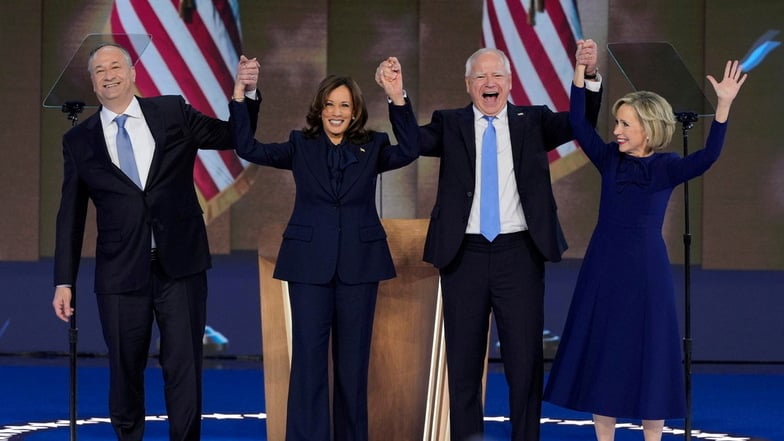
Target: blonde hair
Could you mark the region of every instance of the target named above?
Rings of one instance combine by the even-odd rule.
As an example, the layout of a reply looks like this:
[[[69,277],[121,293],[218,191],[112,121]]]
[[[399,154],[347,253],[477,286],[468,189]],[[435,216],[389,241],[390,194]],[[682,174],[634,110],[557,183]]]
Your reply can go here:
[[[654,92],[644,91],[636,91],[628,94],[616,101],[612,108],[612,113],[615,118],[620,107],[625,104],[633,108],[644,129],[647,136],[647,146],[653,150],[658,150],[667,146],[670,142],[674,133],[677,123],[671,105],[662,97]]]

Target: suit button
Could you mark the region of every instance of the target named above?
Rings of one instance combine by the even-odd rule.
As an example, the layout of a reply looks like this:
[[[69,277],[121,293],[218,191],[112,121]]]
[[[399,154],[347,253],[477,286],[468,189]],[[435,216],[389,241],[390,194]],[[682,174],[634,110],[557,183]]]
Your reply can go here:
[[[471,198],[473,197],[473,193],[474,192],[470,191],[466,193],[466,197]]]

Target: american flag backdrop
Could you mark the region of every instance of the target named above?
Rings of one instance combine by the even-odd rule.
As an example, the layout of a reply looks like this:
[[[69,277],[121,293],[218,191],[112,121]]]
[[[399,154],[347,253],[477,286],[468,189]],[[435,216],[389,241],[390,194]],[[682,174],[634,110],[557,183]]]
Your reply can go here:
[[[546,0],[505,0],[485,0],[483,12],[482,37],[483,46],[496,48],[505,52],[510,60],[512,71],[512,88],[509,96],[513,103],[519,105],[546,105],[554,111],[567,111],[569,106],[568,95],[573,74],[576,39],[583,38],[575,0]],[[586,163],[586,157],[579,151],[575,142],[569,142],[552,151],[549,156],[552,180],[556,180]]]
[[[238,62],[242,47],[238,0],[115,0],[110,17],[111,34],[151,34],[151,42],[145,49],[133,46],[139,42],[117,35],[114,40],[128,49],[134,59],[140,57],[136,65],[136,83],[140,96],[152,96],[166,94],[182,95],[189,103],[204,114],[226,120],[228,116],[227,102],[232,91]],[[225,210],[249,188],[252,165],[237,157],[233,151],[200,150],[194,167],[194,183],[205,211],[205,221],[209,222]]]

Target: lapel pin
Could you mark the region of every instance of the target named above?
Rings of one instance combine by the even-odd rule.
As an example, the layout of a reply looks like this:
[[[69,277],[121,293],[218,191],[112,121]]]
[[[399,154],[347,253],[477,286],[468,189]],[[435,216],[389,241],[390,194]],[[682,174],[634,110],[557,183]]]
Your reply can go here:
[[[360,147],[360,151],[364,153],[365,152],[365,148],[364,147]]]
[[[516,114],[518,115],[516,116],[524,116],[524,112],[520,112]]]

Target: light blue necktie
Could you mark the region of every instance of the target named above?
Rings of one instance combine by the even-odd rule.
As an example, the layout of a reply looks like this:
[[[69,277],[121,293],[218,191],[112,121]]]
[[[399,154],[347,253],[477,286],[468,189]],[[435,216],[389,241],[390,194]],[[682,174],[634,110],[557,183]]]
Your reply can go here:
[[[118,129],[116,140],[119,161],[121,170],[140,188],[142,187],[129,134],[125,128],[125,122],[129,115],[118,115],[115,119]]]
[[[496,132],[493,124],[494,116],[483,116],[488,121],[488,125],[483,135],[482,144],[481,179],[480,210],[480,232],[488,241],[492,241],[500,232],[499,194],[498,189],[498,170]]]

